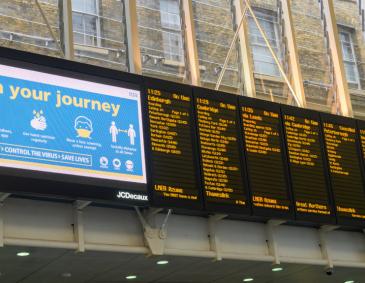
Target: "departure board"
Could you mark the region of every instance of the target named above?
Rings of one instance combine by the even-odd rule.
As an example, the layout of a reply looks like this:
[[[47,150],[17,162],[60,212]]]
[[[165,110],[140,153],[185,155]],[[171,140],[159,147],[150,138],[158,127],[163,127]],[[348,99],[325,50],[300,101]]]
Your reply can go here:
[[[355,120],[349,119],[342,117],[322,114],[323,127],[327,156],[330,172],[332,189],[336,206],[337,217],[340,223],[346,221],[346,219],[361,220],[365,220],[365,193],[362,173],[362,169],[360,161],[360,154]]]
[[[158,81],[150,80],[147,84],[147,101],[149,128],[150,146],[150,185],[152,196],[151,200],[153,204],[162,206],[188,208],[199,208],[202,206],[200,198],[200,187],[198,179],[199,173],[199,169],[196,158],[196,143],[194,127],[195,124],[192,113],[193,107],[191,88],[182,85],[176,86],[170,86],[164,82],[164,88],[158,86],[163,85]]]
[[[314,221],[334,223],[335,220],[331,203],[331,196],[328,187],[328,173],[324,157],[323,145],[319,113],[308,110],[303,110],[292,107],[282,106],[282,111],[288,156],[292,193],[295,206],[296,217],[299,219],[310,219]]]
[[[257,100],[253,101],[241,98],[240,103],[243,126],[243,131],[249,184],[252,196],[252,205],[254,215],[261,215],[266,216],[275,215],[279,215],[283,217],[292,217],[292,207],[287,178],[288,174],[287,169],[284,167],[285,153],[283,149],[282,130],[280,115],[280,107],[276,104],[270,104]]]
[[[239,124],[238,101],[237,96],[224,93],[219,93],[209,90],[201,88],[194,90],[195,107],[197,124],[203,186],[204,187],[205,205],[208,210],[244,212],[249,210],[249,206],[247,202],[247,189],[243,182],[243,170],[241,164],[240,140],[238,135],[239,129]]]

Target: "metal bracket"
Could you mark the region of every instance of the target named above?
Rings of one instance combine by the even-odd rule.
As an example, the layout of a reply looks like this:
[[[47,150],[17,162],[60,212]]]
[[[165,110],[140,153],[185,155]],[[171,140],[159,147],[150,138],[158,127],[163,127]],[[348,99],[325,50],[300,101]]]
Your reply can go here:
[[[4,247],[4,212],[4,201],[12,194],[8,193],[0,193],[0,247]]]
[[[322,225],[318,232],[319,234],[319,246],[321,250],[322,256],[327,262],[327,268],[333,268],[333,263],[328,247],[326,239],[326,234],[330,232],[339,228],[339,226],[329,225],[324,225],[323,227]]]
[[[150,251],[150,255],[163,255],[164,253],[165,241],[167,237],[167,226],[169,217],[173,210],[169,209],[160,227],[155,227],[157,226],[155,222],[157,214],[163,210],[159,208],[155,209],[151,208],[146,211],[145,215],[143,215],[138,207],[135,207],[135,209],[142,226],[146,243],[148,246]]]
[[[85,252],[85,242],[84,235],[83,214],[83,209],[92,203],[90,202],[92,201],[82,201],[78,200],[74,202],[74,206],[73,210],[74,214],[74,233],[75,241],[78,243],[77,252]]]
[[[266,242],[268,246],[269,254],[274,257],[273,265],[280,265],[280,260],[276,238],[274,231],[276,227],[285,223],[287,221],[283,220],[276,219],[272,219],[267,222],[266,228],[267,238]]]
[[[208,222],[209,236],[208,234],[210,245],[210,249],[215,252],[215,259],[216,261],[220,261],[222,260],[221,249],[220,240],[217,234],[217,222],[218,222],[228,216],[224,214],[217,214],[209,216]]]

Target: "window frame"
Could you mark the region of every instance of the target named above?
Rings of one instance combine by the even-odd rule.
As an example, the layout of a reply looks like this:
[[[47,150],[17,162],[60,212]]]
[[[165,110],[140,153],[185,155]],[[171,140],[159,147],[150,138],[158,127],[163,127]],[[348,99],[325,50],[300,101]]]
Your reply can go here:
[[[339,40],[341,48],[344,66],[345,68],[345,73],[346,71],[346,64],[350,64],[354,70],[355,77],[355,81],[349,80],[349,78],[347,74],[346,75],[346,79],[349,84],[356,84],[359,90],[360,88],[361,90],[360,80],[360,76],[357,61],[357,57],[355,51],[353,37],[355,35],[355,31],[354,29],[339,25],[338,28],[339,36]],[[351,54],[353,58],[353,61],[349,60],[346,60],[344,54],[344,45],[346,44],[350,45]],[[349,42],[344,42],[341,38],[341,34],[345,34],[349,37]]]
[[[72,5],[72,16],[77,15],[81,15],[82,19],[83,32],[82,33],[75,30],[74,26],[73,29],[73,33],[76,34],[82,35],[83,39],[83,43],[80,43],[75,41],[75,45],[79,45],[93,47],[102,47],[101,42],[101,30],[100,9],[100,0],[92,0],[95,4],[95,14],[88,12],[85,11],[85,1],[91,1],[89,0],[79,0],[77,1],[82,1],[84,11],[76,10],[75,11]],[[96,31],[95,29],[96,35],[93,35],[86,33],[85,28],[86,27],[85,20],[85,16],[94,17],[95,19]],[[95,38],[95,44],[89,44],[86,39],[91,37]],[[75,40],[75,35],[74,38]]]
[[[163,48],[165,45],[169,47],[167,51],[165,48],[163,50],[165,61],[172,62],[179,64],[185,64],[184,51],[183,28],[182,24],[181,9],[181,0],[173,0],[177,2],[177,4],[179,13],[177,14],[167,11],[163,11],[161,3],[166,0],[160,0],[159,3],[160,17],[162,37]],[[179,25],[179,29],[173,28],[171,24],[171,26],[164,26],[162,18],[163,18],[163,14],[168,14],[178,15],[180,20]],[[174,36],[179,38],[179,47],[176,52],[173,52],[174,46],[170,44],[173,40]],[[178,60],[173,57],[178,57]],[[169,39],[166,41],[167,37]]]
[[[253,42],[252,37],[258,35],[253,35],[253,33],[249,32],[249,40],[251,48],[251,57],[252,57],[254,73],[260,75],[268,76],[277,78],[281,77],[280,71],[272,55],[268,56],[264,55],[261,53],[256,55],[257,56],[264,56],[268,58],[268,60],[255,59],[255,52],[255,51],[259,50],[254,48],[256,46],[265,48],[269,51],[268,47],[265,43],[263,44]],[[259,13],[258,15],[255,14],[259,22],[264,21],[268,23],[272,26],[275,36],[275,38],[269,38],[269,42],[275,41],[275,46],[271,46],[277,52],[276,56],[277,55],[280,61],[282,61],[282,49],[280,46],[280,31],[279,33],[280,24],[278,20],[278,16],[276,12],[271,10],[255,7],[253,7],[254,12]],[[264,72],[257,70],[255,66],[258,63],[269,64],[274,65],[275,73],[271,72]],[[254,21],[252,16],[250,14],[248,21],[248,27],[250,30],[250,24],[255,25],[256,30],[257,28],[256,24]],[[265,16],[269,16],[272,20],[265,18],[260,17],[260,14],[264,14]],[[263,28],[265,32],[266,33],[265,27]],[[259,35],[262,38],[261,32]],[[272,63],[267,61],[272,61]]]

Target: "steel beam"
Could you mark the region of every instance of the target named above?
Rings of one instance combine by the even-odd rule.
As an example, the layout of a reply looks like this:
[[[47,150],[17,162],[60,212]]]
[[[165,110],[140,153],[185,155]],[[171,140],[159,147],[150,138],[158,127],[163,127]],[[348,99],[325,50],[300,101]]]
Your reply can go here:
[[[239,31],[238,36],[239,40],[238,44],[242,60],[242,75],[244,83],[245,95],[249,97],[256,97],[255,82],[254,76],[254,72],[251,49],[250,46],[248,36],[247,18],[245,18],[242,24],[242,28]],[[236,26],[239,27],[239,20],[243,14],[243,1],[239,0],[234,0],[235,14]]]
[[[182,0],[183,22],[185,26],[185,39],[186,51],[191,82],[191,84],[197,86],[201,85],[200,75],[199,62],[197,46],[196,41],[196,37],[194,21],[192,9],[192,1]]]
[[[127,38],[129,66],[129,70],[131,73],[142,74],[142,65],[140,48],[139,39],[138,22],[137,11],[137,7],[136,0],[124,0],[125,5],[126,25]]]
[[[306,100],[304,88],[303,83],[303,79],[301,71],[295,36],[291,11],[290,0],[281,0],[282,8],[282,12],[284,23],[284,29],[289,56],[292,78],[293,85],[295,92],[302,107],[306,107]]]
[[[331,60],[332,60],[335,79],[336,85],[336,93],[339,104],[340,113],[344,116],[353,117],[353,111],[346,76],[343,60],[342,52],[340,44],[336,19],[335,15],[334,8],[333,0],[322,0],[323,5],[324,19],[326,24],[328,36],[328,41],[330,52]]]
[[[61,10],[62,15],[63,35],[63,46],[64,50],[65,58],[69,60],[74,60],[74,41],[73,32],[72,11],[72,1],[70,0],[62,0],[62,12]]]

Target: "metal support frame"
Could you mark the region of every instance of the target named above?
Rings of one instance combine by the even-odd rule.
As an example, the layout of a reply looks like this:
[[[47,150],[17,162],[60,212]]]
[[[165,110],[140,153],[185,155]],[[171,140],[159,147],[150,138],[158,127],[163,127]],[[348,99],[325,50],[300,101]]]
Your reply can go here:
[[[45,23],[54,41],[58,48],[60,53],[61,53],[62,57],[65,57],[65,54],[57,38],[52,29],[51,25],[50,25],[46,16],[38,0],[34,0],[36,5],[38,8]]]
[[[283,220],[272,219],[267,222],[266,226],[266,230],[267,240],[266,240],[268,247],[269,253],[274,259],[273,264],[278,265],[280,265],[280,260],[278,251],[278,247],[275,234],[275,227],[276,227],[285,223],[287,221]]]
[[[243,77],[245,92],[246,96],[251,97],[256,97],[254,74],[252,58],[250,46],[248,36],[248,30],[246,17],[242,23],[242,27],[238,34],[239,42],[240,53],[242,58],[242,69]],[[240,0],[234,0],[235,13],[236,25],[238,28],[239,24],[238,20],[242,17],[243,13],[243,2]]]
[[[217,234],[217,223],[221,220],[228,216],[229,215],[220,214],[217,214],[209,216],[208,223],[208,229],[209,233],[208,238],[209,236],[210,249],[215,252],[215,260],[219,261],[222,260],[221,250],[220,245],[220,240],[218,235]]]
[[[79,201],[79,200],[74,202],[74,234],[75,240],[77,243],[77,252],[85,252],[85,241],[84,235],[83,214],[83,209],[92,203],[89,201]]]
[[[231,42],[230,46],[220,73],[215,88],[215,90],[218,90],[222,81],[223,77],[228,65],[229,60],[231,56],[231,54],[236,43],[237,37],[238,39],[239,32],[246,16],[246,13],[248,8],[248,4],[246,4],[244,8],[240,17],[240,20],[237,27],[233,38]]]
[[[163,210],[161,209],[147,209],[145,214],[143,215],[139,208],[135,207],[136,212],[143,228],[144,238],[149,250],[150,255],[163,255],[165,247],[165,241],[167,237],[167,226],[169,217],[171,214],[173,210],[169,209],[160,227],[156,227],[155,219],[157,214]]]
[[[183,17],[184,21],[183,22],[185,26],[185,41],[187,57],[190,76],[191,84],[197,86],[201,85],[200,75],[199,62],[198,53],[197,49],[195,28],[193,16],[192,5],[192,1],[181,0],[182,4]]]
[[[62,12],[61,10],[62,15],[63,35],[63,45],[65,58],[69,60],[73,60],[74,58],[74,42],[73,31],[72,10],[72,1],[70,0],[62,0]]]
[[[337,100],[339,104],[341,114],[344,116],[353,117],[353,111],[345,71],[343,60],[342,52],[339,39],[337,24],[335,15],[334,8],[333,0],[322,0],[323,6],[324,18],[327,29],[330,53],[331,58],[333,65],[334,74],[336,83],[336,90]]]
[[[291,72],[294,88],[302,107],[306,107],[306,100],[304,88],[303,83],[303,79],[301,71],[295,36],[293,25],[292,15],[290,3],[290,0],[281,0],[282,8],[282,14],[284,22],[284,29],[289,56],[290,64],[291,68]]]
[[[138,74],[142,74],[142,64],[140,48],[139,39],[138,24],[137,11],[137,7],[136,0],[124,0],[125,5],[126,27],[128,50],[129,68],[129,72]]]
[[[323,259],[327,261],[326,269],[327,268],[333,268],[334,266],[333,261],[331,256],[330,251],[328,247],[326,237],[327,233],[328,233],[339,228],[338,226],[326,225],[325,225],[321,227],[318,232],[319,234],[319,247],[320,247]]]

